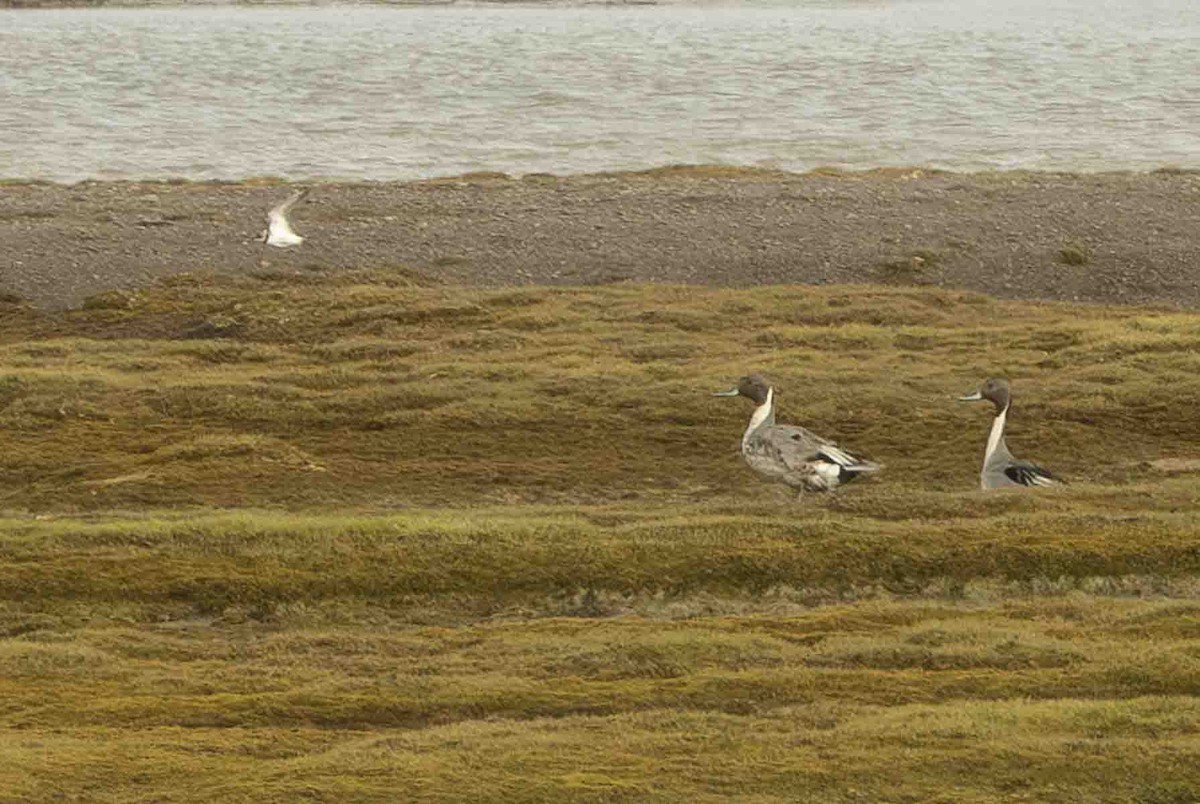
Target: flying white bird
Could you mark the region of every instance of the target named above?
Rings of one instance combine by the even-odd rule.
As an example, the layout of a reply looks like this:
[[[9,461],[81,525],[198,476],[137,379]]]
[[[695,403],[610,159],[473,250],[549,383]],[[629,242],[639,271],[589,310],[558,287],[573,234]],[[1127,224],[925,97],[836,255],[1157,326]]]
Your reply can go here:
[[[294,232],[286,218],[286,214],[294,205],[308,194],[309,189],[303,189],[294,193],[287,199],[270,210],[267,215],[267,228],[259,235],[259,240],[269,245],[282,248],[296,246],[303,242],[304,238]]]

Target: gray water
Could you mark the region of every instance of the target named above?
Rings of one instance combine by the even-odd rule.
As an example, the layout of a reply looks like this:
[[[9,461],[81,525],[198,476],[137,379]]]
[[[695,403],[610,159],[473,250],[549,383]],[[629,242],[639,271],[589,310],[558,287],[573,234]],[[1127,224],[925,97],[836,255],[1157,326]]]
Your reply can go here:
[[[240,178],[258,176],[397,179],[483,171],[560,173],[639,168],[674,163],[717,163],[794,169],[918,165],[964,170],[996,168],[1095,170],[1200,167],[1200,2],[1196,0],[800,0],[786,4],[614,6],[225,7],[23,11],[0,11],[0,176],[72,181],[87,178]]]

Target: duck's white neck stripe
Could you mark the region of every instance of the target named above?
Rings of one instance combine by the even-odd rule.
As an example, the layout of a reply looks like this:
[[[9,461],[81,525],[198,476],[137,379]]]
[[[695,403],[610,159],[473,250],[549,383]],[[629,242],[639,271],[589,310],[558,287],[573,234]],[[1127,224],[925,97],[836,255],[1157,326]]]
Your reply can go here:
[[[1008,407],[1006,406],[1002,411],[995,416],[988,440],[985,454],[984,463],[985,467],[987,466],[1002,441],[1005,427]]]
[[[749,424],[744,434],[742,444],[744,450],[750,439],[756,430],[763,426],[774,424],[773,405],[773,388],[769,388],[766,401],[757,407],[753,413]]]

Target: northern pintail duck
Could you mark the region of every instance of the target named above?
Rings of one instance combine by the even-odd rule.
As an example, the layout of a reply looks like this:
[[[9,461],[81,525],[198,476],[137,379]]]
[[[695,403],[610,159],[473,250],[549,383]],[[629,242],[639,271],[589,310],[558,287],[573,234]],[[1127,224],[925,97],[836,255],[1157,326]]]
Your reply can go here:
[[[1050,472],[1032,463],[1015,458],[1008,450],[1004,437],[1007,414],[1011,405],[1010,385],[1006,379],[990,378],[976,392],[960,397],[960,401],[991,401],[997,410],[989,435],[980,476],[982,489],[987,490],[1014,486],[1041,487],[1060,485],[1062,481]]]
[[[877,472],[881,468],[879,464],[857,458],[831,442],[801,427],[775,424],[774,389],[761,375],[750,375],[742,378],[734,389],[714,394],[727,397],[744,396],[756,403],[756,407],[741,441],[741,452],[746,462],[755,473],[769,481],[783,483],[798,491],[830,491],[862,474]]]
[[[270,210],[267,215],[267,228],[259,235],[259,241],[271,246],[283,248],[299,245],[305,239],[293,231],[286,217],[287,212],[299,201],[308,194],[308,189],[301,189]]]

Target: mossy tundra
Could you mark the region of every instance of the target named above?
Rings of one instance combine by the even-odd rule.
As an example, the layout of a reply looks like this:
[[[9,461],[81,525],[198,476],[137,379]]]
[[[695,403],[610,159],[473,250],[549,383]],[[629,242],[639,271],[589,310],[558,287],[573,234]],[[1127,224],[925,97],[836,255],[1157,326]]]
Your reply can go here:
[[[147,291],[110,294],[74,312],[48,313],[0,302],[0,495],[0,800],[643,801],[1191,801],[1200,796],[1200,604],[1200,416],[1200,315],[1180,311],[1006,302],[949,290],[859,287],[724,289],[643,286],[488,290],[423,285],[398,271],[231,279],[184,277]],[[710,396],[752,369],[769,375],[779,388],[780,421],[802,423],[887,466],[879,476],[803,500],[757,481],[736,455],[749,404]],[[1016,389],[1008,442],[1071,482],[1049,493],[976,491],[989,412],[953,401],[988,375],[1007,375]]]

